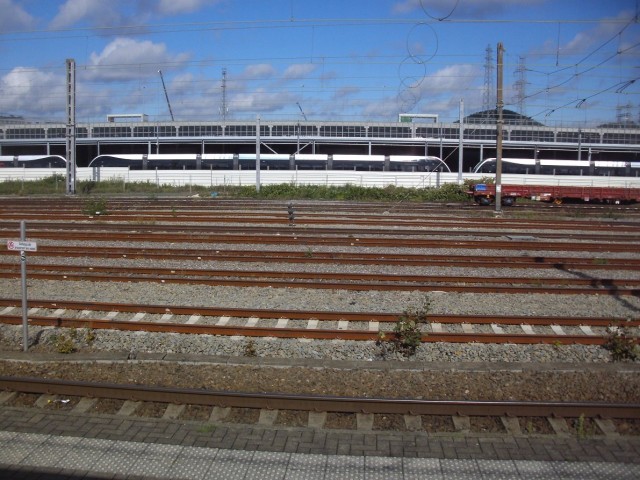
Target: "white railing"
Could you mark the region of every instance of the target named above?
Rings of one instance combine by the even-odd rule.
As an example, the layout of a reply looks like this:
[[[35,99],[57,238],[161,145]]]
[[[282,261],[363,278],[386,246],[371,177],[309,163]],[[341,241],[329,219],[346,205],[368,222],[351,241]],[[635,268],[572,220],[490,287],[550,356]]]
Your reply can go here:
[[[260,185],[281,184],[343,186],[348,184],[366,187],[379,187],[394,186],[412,188],[424,188],[437,187],[446,183],[458,183],[458,173],[392,172],[383,172],[287,170],[261,170],[260,175]],[[147,182],[157,185],[172,185],[176,186],[197,185],[209,187],[230,186],[255,186],[257,176],[255,170],[150,170],[146,171],[115,167],[104,167],[97,169],[83,167],[77,169],[76,176],[77,181],[100,180],[116,180],[124,183]],[[502,184],[528,185],[635,187],[640,189],[640,177],[553,176],[549,175],[517,175],[503,174]],[[66,173],[65,169],[33,168],[1,168],[0,173],[0,182],[9,180],[26,181],[37,180],[57,175],[63,179]],[[481,180],[492,175],[467,173],[463,175],[463,179]]]

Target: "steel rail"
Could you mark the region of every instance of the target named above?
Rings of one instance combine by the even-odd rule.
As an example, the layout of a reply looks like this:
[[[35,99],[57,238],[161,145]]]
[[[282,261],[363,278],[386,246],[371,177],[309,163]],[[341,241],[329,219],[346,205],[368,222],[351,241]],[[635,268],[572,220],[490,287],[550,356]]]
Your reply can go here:
[[[213,286],[291,288],[347,290],[369,291],[373,290],[388,291],[402,291],[484,293],[530,294],[551,294],[572,295],[583,294],[594,295],[635,296],[640,297],[640,288],[624,288],[620,286],[603,284],[599,286],[594,285],[598,281],[590,280],[588,285],[576,286],[555,284],[545,287],[534,285],[519,286],[504,283],[504,279],[495,284],[487,284],[483,281],[480,285],[465,285],[448,284],[441,280],[416,283],[382,282],[364,282],[352,283],[348,281],[328,281],[264,279],[195,278],[191,277],[176,277],[169,275],[139,275],[122,273],[122,275],[84,272],[84,273],[67,272],[55,273],[29,272],[29,278],[38,280],[112,282],[147,282],[173,284],[193,284]],[[20,272],[13,268],[14,271],[0,271],[0,278],[20,278]]]
[[[361,330],[320,329],[234,326],[222,325],[208,325],[115,320],[30,316],[29,320],[32,325],[65,328],[82,328],[98,330],[113,330],[160,333],[173,333],[221,336],[329,340],[374,341],[392,341],[395,337],[394,332],[385,332],[382,338],[379,331]],[[446,343],[523,344],[602,345],[608,341],[608,336],[604,335],[533,334],[487,333],[470,333],[431,332],[422,334],[421,343]],[[18,325],[22,324],[22,316],[14,315],[0,316],[0,323]],[[640,338],[635,342],[640,343]]]
[[[573,232],[580,229],[618,233],[640,233],[640,225],[632,222],[603,222],[599,223],[574,221],[542,221],[515,219],[454,219],[441,217],[425,219],[407,215],[377,216],[365,217],[353,214],[334,214],[325,212],[296,214],[295,223],[299,225],[333,225],[384,226],[422,228],[492,229],[520,229],[568,230]],[[168,210],[155,213],[119,210],[110,209],[108,215],[98,217],[104,221],[115,222],[134,222],[142,224],[150,222],[183,223],[195,224],[199,223],[270,224],[289,225],[290,221],[285,210],[278,211],[250,212],[209,211],[203,212],[187,210],[177,212]],[[51,209],[49,213],[43,213],[40,208],[38,213],[22,212],[0,212],[0,220],[52,221],[85,222],[94,218],[82,213],[61,212]]]
[[[233,209],[252,212],[252,213],[282,209],[287,201],[280,200],[248,200],[218,197],[214,200],[201,198],[195,200],[190,198],[160,197],[151,200],[138,197],[109,198],[109,210],[121,210],[142,209],[146,211],[185,209],[192,211],[208,211],[226,209]],[[375,214],[390,213],[397,215],[422,215],[426,213],[441,212],[450,209],[452,205],[467,212],[477,213],[482,217],[493,219],[491,212],[472,203],[445,203],[403,202],[399,203],[385,202],[364,202],[354,205],[348,202],[335,201],[325,201],[314,203],[303,200],[295,202],[295,210],[307,213],[318,212],[321,216],[330,210],[334,213],[344,211],[351,213],[356,212]],[[590,204],[586,205],[574,204],[557,205],[540,203],[516,204],[509,211],[534,211],[540,214],[551,215],[565,214],[567,212],[579,211],[581,215],[602,215],[603,211],[607,213],[623,211],[632,214],[640,211],[639,207],[632,205],[606,205]],[[66,211],[74,209],[81,211],[83,206],[78,198],[58,198],[30,198],[28,204],[11,205],[13,211],[32,211],[36,209],[61,208]]]
[[[233,318],[286,319],[299,320],[339,321],[343,320],[353,322],[397,322],[402,313],[325,311],[315,310],[257,309],[246,309],[219,307],[137,304],[130,304],[97,302],[29,299],[30,308],[81,310],[104,312],[111,312],[161,314],[169,313],[186,316],[198,315],[212,317],[227,316]],[[429,314],[428,318],[430,323],[455,324],[473,324],[520,325],[524,324],[546,326],[556,325],[563,326],[584,326],[606,327],[613,324],[621,323],[631,327],[640,325],[640,319],[634,320],[611,317],[563,317],[511,315],[469,315]],[[21,299],[0,298],[0,307],[21,307]]]
[[[416,284],[480,284],[533,285],[556,286],[583,286],[610,289],[619,289],[625,287],[640,287],[640,279],[578,278],[503,277],[481,276],[474,277],[464,276],[396,274],[384,274],[317,272],[300,272],[294,274],[295,278],[317,282],[325,280],[336,281],[357,281],[366,286],[375,282],[394,282],[401,285]],[[30,271],[65,273],[74,275],[81,274],[91,276],[105,273],[114,276],[125,276],[129,278],[151,277],[152,281],[157,276],[163,279],[170,277],[208,278],[217,277],[242,279],[247,278],[257,278],[261,282],[273,279],[290,279],[293,273],[288,271],[222,270],[175,268],[141,267],[64,265],[50,264],[34,264],[29,266]],[[17,272],[21,269],[19,265],[0,264],[0,272],[5,271]],[[293,283],[304,283],[297,280]]]
[[[253,250],[211,250],[176,248],[138,248],[91,246],[74,246],[70,251],[67,246],[47,245],[38,245],[37,252],[29,252],[29,256],[52,257],[139,258],[173,260],[250,262],[263,263],[308,263],[341,264],[427,266],[490,268],[508,268],[575,270],[640,270],[640,259],[559,257],[525,256],[428,255],[416,254],[336,252],[308,251],[304,252],[264,250],[257,252]],[[15,256],[15,252],[0,249],[0,256]]]
[[[1,376],[0,389],[28,393],[86,397],[194,405],[260,409],[294,410],[351,413],[422,415],[497,416],[522,417],[559,417],[572,418],[587,417],[594,418],[598,417],[624,419],[640,419],[640,404],[587,402],[509,401],[432,400],[399,398],[362,398],[301,394],[240,392],[125,384],[100,383],[65,380]]]
[[[190,244],[198,243],[213,244],[249,244],[294,245],[309,247],[313,245],[335,246],[385,247],[434,249],[441,248],[474,249],[558,251],[615,252],[628,252],[637,253],[638,242],[625,243],[619,242],[572,243],[562,242],[545,242],[532,240],[522,241],[517,240],[501,241],[474,240],[412,239],[392,237],[374,238],[363,236],[332,237],[327,235],[319,236],[304,235],[303,232],[287,230],[275,235],[253,234],[235,235],[222,233],[218,235],[195,233],[188,234],[180,233],[145,233],[134,231],[131,227],[128,232],[112,233],[107,231],[97,232],[73,232],[68,228],[64,231],[29,229],[29,238],[33,240],[41,239],[75,241],[120,241],[181,243]]]
[[[295,235],[318,236],[361,236],[397,237],[444,236],[449,237],[472,236],[489,237],[522,236],[526,231],[520,230],[505,230],[451,229],[437,230],[429,227],[417,228],[360,228],[342,227],[312,228],[299,225],[286,227],[258,226],[252,224],[248,226],[224,225],[194,225],[189,223],[171,224],[133,223],[112,223],[108,217],[100,217],[102,223],[87,222],[77,223],[46,221],[30,221],[30,230],[32,235],[45,231],[58,230],[79,232],[102,231],[160,233],[205,234],[237,234],[278,235],[295,233]],[[546,239],[563,239],[602,241],[610,242],[622,240],[640,242],[640,235],[624,235],[620,238],[624,231],[617,232],[614,224],[608,230],[608,234],[586,233],[576,230],[569,225],[566,232],[557,233],[541,232],[536,228],[534,232],[536,237]],[[0,229],[19,229],[19,222],[0,221]],[[182,223],[189,220],[182,217],[178,217]]]

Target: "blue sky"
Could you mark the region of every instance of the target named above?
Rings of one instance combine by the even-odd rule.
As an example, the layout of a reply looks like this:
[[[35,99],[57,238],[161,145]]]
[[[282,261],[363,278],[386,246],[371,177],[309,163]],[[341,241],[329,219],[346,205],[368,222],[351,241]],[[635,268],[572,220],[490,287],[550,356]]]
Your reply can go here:
[[[396,121],[399,113],[434,113],[444,122],[458,120],[460,99],[467,114],[495,107],[497,42],[504,43],[504,108],[520,111],[547,125],[573,127],[592,126],[623,117],[638,122],[640,111],[640,47],[638,0],[136,0],[0,0],[0,115],[20,115],[30,120],[65,120],[65,60],[72,57],[76,63],[78,122],[104,121],[107,114],[146,113],[153,122],[171,119],[158,72],[162,70],[175,119],[185,121],[210,121],[225,118],[232,120],[277,120],[356,121]],[[490,89],[486,92],[487,55],[491,56]],[[225,89],[221,88],[224,69],[226,73]]]

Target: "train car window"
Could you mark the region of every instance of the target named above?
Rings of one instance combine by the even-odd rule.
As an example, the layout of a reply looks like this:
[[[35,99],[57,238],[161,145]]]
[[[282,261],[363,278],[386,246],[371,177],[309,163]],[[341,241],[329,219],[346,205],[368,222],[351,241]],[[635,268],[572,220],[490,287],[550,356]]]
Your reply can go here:
[[[152,159],[147,160],[147,170],[153,170],[157,169],[162,170],[195,170],[197,167],[197,163],[196,159],[191,159],[187,160],[183,159],[164,159],[160,160]]]
[[[502,172],[509,174],[525,174],[532,173],[534,169],[534,166],[524,165],[510,162],[506,161],[502,161]],[[495,170],[491,173],[495,173],[496,166],[494,161],[493,170]]]
[[[63,158],[56,156],[47,156],[39,158],[26,160],[22,160],[18,157],[18,167],[37,168],[66,168],[66,162]]]
[[[92,160],[89,164],[89,167],[128,167],[134,170],[138,170],[142,169],[142,159],[135,159],[123,158],[114,156],[106,155],[100,155]]]
[[[492,161],[485,161],[481,162],[481,164],[474,169],[475,173],[496,173],[496,161],[494,160]]]
[[[626,176],[626,169],[623,167],[595,167],[592,175],[599,176]]]
[[[233,169],[233,159],[202,159],[202,169],[225,170],[229,170]]]

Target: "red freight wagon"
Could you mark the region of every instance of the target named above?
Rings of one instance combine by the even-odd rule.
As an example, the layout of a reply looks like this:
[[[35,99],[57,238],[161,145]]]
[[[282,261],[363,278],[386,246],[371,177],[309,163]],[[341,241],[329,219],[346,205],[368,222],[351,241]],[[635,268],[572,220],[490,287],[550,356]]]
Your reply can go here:
[[[613,204],[628,203],[634,203],[640,201],[640,188],[611,187],[573,186],[520,185],[502,185],[501,198],[501,203],[507,206],[511,205],[519,198],[523,198],[560,204],[565,201],[575,201],[609,203]],[[481,205],[489,205],[495,202],[496,185],[491,184],[475,184],[469,193],[473,198],[475,202]]]

